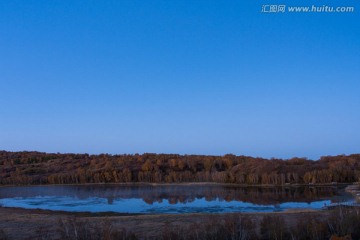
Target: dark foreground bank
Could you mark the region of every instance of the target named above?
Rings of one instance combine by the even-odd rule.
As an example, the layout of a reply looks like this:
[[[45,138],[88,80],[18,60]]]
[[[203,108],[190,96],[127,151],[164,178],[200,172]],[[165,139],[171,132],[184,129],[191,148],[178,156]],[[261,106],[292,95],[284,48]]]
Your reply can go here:
[[[355,207],[340,207],[329,211],[318,211],[304,210],[291,212],[273,213],[253,213],[221,214],[180,214],[158,215],[110,215],[105,213],[98,215],[83,213],[70,214],[71,213],[9,208],[0,208],[0,239],[102,239],[106,240],[115,239],[182,239],[186,240],[221,239],[328,239],[332,236],[346,236],[350,239],[360,239],[360,209]]]

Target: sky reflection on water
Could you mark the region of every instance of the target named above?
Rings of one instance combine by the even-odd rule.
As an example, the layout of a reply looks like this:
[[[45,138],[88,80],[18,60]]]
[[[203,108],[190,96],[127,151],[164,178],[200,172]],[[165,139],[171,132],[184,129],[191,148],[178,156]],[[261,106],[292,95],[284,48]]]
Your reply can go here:
[[[147,214],[158,213],[186,213],[209,212],[213,213],[230,212],[274,212],[292,209],[301,209],[306,208],[315,209],[319,209],[334,202],[343,193],[337,188],[297,188],[293,189],[275,188],[253,188],[227,187],[215,185],[197,186],[123,186],[116,185],[110,186],[95,185],[97,186],[86,185],[82,186],[66,186],[8,187],[0,188],[0,205],[4,207],[16,207],[32,209],[60,210],[74,212],[108,212],[131,213],[143,213]]]

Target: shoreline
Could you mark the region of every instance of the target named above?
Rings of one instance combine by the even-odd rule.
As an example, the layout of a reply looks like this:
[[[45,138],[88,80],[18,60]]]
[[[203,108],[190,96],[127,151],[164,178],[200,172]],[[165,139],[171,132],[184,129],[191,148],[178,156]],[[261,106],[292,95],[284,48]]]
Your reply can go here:
[[[87,183],[65,184],[20,184],[4,185],[0,185],[0,187],[24,187],[55,186],[78,186],[101,185],[114,185],[133,186],[137,186],[135,185],[142,186],[189,186],[206,185],[223,186],[246,187],[262,187],[266,188],[283,187],[285,188],[290,187],[310,187],[333,186],[347,186],[359,184],[358,182],[348,183],[334,183],[312,184],[287,184],[283,185],[277,184],[243,184],[229,183],[207,182],[191,182],[169,183],[161,183],[139,182],[113,183],[108,183],[102,182],[104,183]]]
[[[351,185],[347,186],[345,189],[345,191],[351,193],[354,197],[355,201],[358,203],[360,203],[360,183],[358,182],[356,182]]]
[[[241,215],[276,214],[288,214],[299,213],[320,212],[329,211],[326,209],[315,209],[307,208],[291,209],[287,209],[282,211],[272,212],[260,212],[262,211],[254,212],[220,212],[216,213],[210,212],[200,212],[178,213],[142,213],[108,212],[74,212],[58,210],[35,209],[31,209],[18,207],[6,207],[0,206],[0,213],[3,211],[10,211],[15,213],[36,214],[44,215],[61,216],[76,217],[97,218],[120,217],[125,217],[148,216],[174,216],[197,215],[210,215],[214,216],[233,215]]]

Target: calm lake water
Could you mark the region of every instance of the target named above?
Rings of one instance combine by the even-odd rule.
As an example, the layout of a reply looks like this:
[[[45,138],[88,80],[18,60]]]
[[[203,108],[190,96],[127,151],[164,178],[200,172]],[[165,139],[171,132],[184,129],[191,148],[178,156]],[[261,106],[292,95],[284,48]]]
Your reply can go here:
[[[331,186],[327,187],[242,187],[210,184],[198,185],[161,185],[157,186],[143,185],[104,185],[29,186],[23,187],[0,187],[0,207],[17,207],[31,209],[61,210],[72,212],[107,212],[152,214],[153,213],[186,213],[209,212],[213,213],[230,212],[275,212],[287,210],[304,208],[319,209],[332,203],[346,201],[353,201],[352,196],[344,191],[344,187]]]

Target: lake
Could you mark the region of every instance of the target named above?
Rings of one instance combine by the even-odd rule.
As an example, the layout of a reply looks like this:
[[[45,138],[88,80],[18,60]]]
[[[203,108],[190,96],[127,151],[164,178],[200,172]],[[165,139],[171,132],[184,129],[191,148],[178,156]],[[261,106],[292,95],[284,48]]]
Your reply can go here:
[[[207,212],[211,213],[240,212],[276,212],[294,209],[321,209],[323,206],[338,202],[353,201],[352,195],[345,192],[344,187],[333,186],[263,187],[242,187],[231,185],[205,184],[175,185],[147,185],[96,184],[92,185],[60,185],[38,186],[0,187],[0,207],[16,207],[30,209],[37,209],[56,210],[74,212],[106,212],[152,214],[165,213],[192,213]]]

